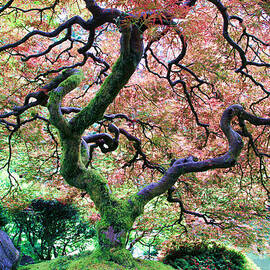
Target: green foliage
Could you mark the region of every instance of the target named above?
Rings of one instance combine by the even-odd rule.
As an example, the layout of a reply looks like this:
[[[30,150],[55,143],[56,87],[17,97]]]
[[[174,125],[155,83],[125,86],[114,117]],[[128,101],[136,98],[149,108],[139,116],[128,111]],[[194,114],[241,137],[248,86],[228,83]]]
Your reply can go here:
[[[175,250],[171,250],[166,256],[163,262],[172,266],[176,269],[187,270],[214,270],[218,269],[223,270],[252,270],[259,269],[251,262],[240,252],[229,248],[223,245],[212,242],[204,242],[188,243],[186,242],[181,245]]]
[[[71,252],[79,249],[83,249],[82,247],[89,239],[93,237],[95,233],[94,229],[80,219],[78,211],[73,206],[62,203],[56,200],[35,199],[27,208],[22,211],[17,211],[12,214],[12,226],[10,228],[10,235],[14,237],[15,241],[23,253],[30,255],[38,260],[49,260],[60,255],[65,255]]]

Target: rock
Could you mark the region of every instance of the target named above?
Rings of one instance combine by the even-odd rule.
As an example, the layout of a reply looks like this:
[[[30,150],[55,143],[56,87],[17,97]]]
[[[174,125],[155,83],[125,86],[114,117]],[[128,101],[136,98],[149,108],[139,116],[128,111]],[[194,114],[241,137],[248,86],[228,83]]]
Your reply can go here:
[[[20,261],[20,265],[34,264],[34,262],[33,258],[27,255],[23,254]]]
[[[0,269],[3,270],[14,270],[16,269],[19,262],[20,256],[19,251],[16,249],[8,235],[4,232],[0,230]]]

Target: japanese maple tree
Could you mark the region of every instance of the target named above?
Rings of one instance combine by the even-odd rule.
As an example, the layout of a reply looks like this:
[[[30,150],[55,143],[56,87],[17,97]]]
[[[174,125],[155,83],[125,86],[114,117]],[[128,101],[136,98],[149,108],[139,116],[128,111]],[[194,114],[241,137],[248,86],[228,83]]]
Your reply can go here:
[[[269,1],[254,0],[250,1],[241,0],[131,1],[22,1],[9,0],[0,7],[1,31],[1,108],[0,123],[4,128],[3,135],[9,137],[7,162],[3,166],[10,174],[11,183],[17,182],[12,177],[11,168],[13,137],[19,134],[32,142],[33,151],[39,140],[43,140],[42,151],[37,149],[36,161],[47,152],[44,146],[61,144],[61,161],[58,157],[58,150],[48,150],[53,161],[49,168],[60,166],[60,174],[69,185],[83,191],[82,196],[89,195],[100,215],[100,220],[96,223],[99,245],[99,249],[96,254],[129,266],[133,266],[133,259],[126,247],[127,234],[132,230],[135,220],[142,215],[150,201],[165,194],[169,202],[176,203],[180,210],[179,225],[184,227],[199,221],[198,231],[205,230],[204,224],[223,230],[227,228],[239,228],[252,216],[263,221],[267,214],[263,205],[270,198],[269,175],[269,109],[268,71],[269,45]],[[96,169],[99,151],[115,160],[113,170],[108,170],[106,161],[100,170]],[[125,197],[118,191],[130,178],[133,186]],[[36,122],[44,123],[48,129],[48,133]],[[57,129],[58,140],[50,127]],[[29,131],[31,127],[34,133],[38,128],[37,137]]]

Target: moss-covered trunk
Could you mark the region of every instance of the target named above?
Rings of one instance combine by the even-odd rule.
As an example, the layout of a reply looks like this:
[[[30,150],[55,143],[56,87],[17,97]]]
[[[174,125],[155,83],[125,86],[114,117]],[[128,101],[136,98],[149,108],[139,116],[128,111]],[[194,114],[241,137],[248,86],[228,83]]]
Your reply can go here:
[[[50,114],[50,121],[58,130],[62,148],[61,167],[61,173],[67,183],[73,186],[86,191],[90,196],[101,216],[101,220],[97,224],[97,229],[99,248],[93,253],[92,260],[95,256],[100,259],[111,260],[127,267],[134,267],[134,260],[129,251],[125,249],[127,234],[131,228],[137,216],[141,214],[143,207],[140,206],[136,197],[129,198],[125,200],[120,200],[114,196],[109,189],[105,178],[95,170],[86,167],[89,157],[88,147],[82,137],[85,130],[94,123],[102,119],[104,113],[108,107],[114,100],[121,89],[127,83],[134,72],[142,56],[143,48],[142,33],[134,23],[128,26],[124,25],[121,37],[121,52],[118,59],[112,68],[112,72],[106,79],[97,93],[90,103],[69,121],[62,115],[61,108],[61,103],[64,96],[77,87],[83,78],[82,72],[77,70],[64,71],[55,82],[56,88],[50,92],[48,107]]]
[[[97,257],[99,261],[100,260],[104,260],[113,261],[121,265],[128,267],[134,267],[134,260],[130,252],[126,248],[126,241],[128,232],[131,228],[130,224],[126,223],[126,220],[121,219],[117,216],[112,217],[116,221],[112,222],[109,222],[108,219],[102,219],[96,224],[96,228],[98,237],[98,245],[99,243],[98,249],[94,252],[93,257]]]
[[[98,228],[99,244],[99,248],[94,251],[92,258],[96,258],[100,261],[104,260],[111,261],[128,268],[133,268],[135,265],[135,260],[130,252],[126,249],[124,244],[126,240],[127,231],[123,229],[116,231],[120,228],[116,228],[111,225],[106,229],[101,226],[103,228]]]
[[[131,229],[135,221],[136,217],[142,214],[143,208],[138,205],[137,202],[136,197],[127,200],[123,200],[113,199],[108,203],[103,203],[99,210],[101,214],[101,219],[96,225],[96,229],[97,231],[99,248],[95,252],[93,256],[97,256],[102,259],[110,260],[127,267],[134,267],[134,260],[130,252],[126,250],[127,234]]]

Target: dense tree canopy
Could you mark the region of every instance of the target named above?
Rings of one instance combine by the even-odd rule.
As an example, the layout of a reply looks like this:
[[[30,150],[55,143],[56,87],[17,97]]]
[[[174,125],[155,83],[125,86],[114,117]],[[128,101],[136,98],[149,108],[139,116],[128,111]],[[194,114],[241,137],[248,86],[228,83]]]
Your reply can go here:
[[[177,235],[188,233],[190,237],[205,236],[215,238],[229,235],[240,244],[255,242],[257,236],[253,224],[263,230],[263,222],[267,216],[266,205],[270,199],[269,172],[269,80],[269,2],[265,0],[242,0],[134,1],[106,1],[76,0],[21,1],[12,0],[1,3],[0,11],[1,27],[0,43],[1,67],[1,113],[0,117],[2,150],[1,167],[7,170],[10,183],[1,199],[10,207],[22,207],[27,197],[20,198],[20,185],[33,181],[59,191],[62,200],[72,200],[91,209],[90,219],[96,223],[101,249],[110,251],[112,260],[119,261],[120,249],[123,254],[129,232],[136,230],[136,236],[130,247],[144,236],[170,229]]]

